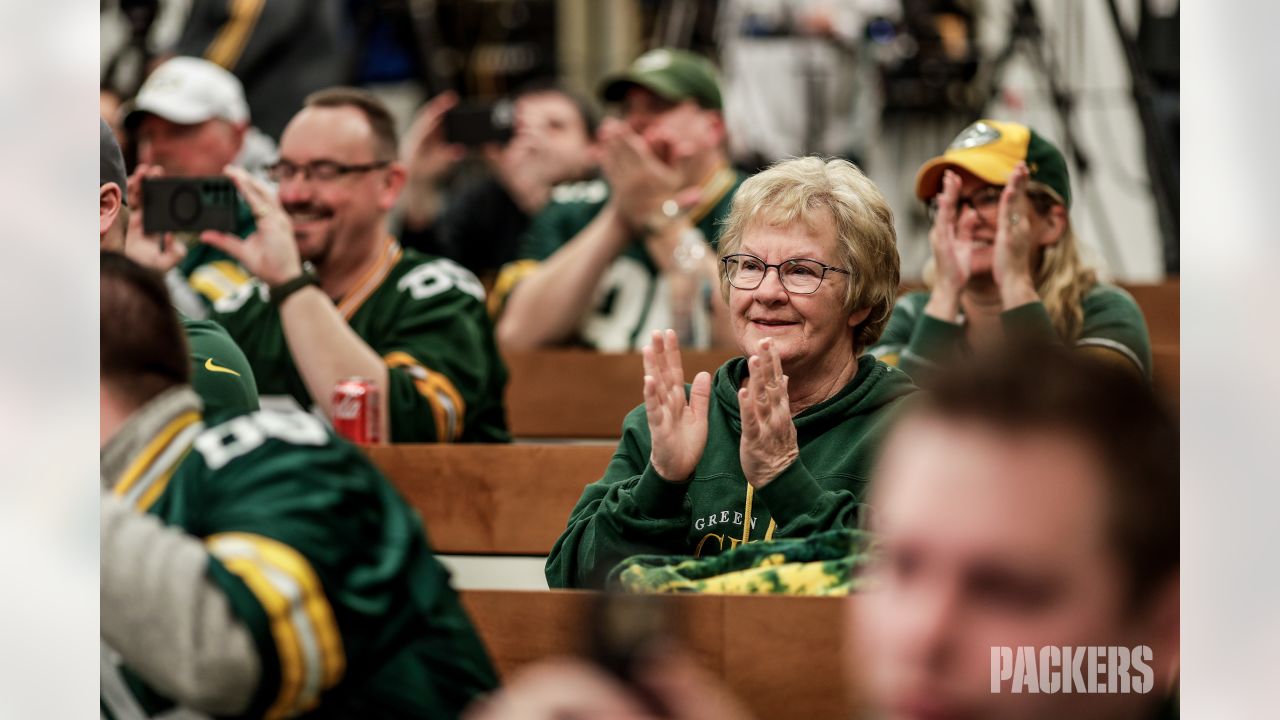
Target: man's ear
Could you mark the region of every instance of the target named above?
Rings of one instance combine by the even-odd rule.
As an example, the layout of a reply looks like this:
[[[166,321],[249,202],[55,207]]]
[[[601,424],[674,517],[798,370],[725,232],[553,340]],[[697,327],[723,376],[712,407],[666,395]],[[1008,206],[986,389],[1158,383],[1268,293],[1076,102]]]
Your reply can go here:
[[[705,112],[712,141],[713,146],[718,147],[724,147],[727,140],[727,130],[723,113],[717,110],[707,110]]]
[[[245,122],[231,125],[232,139],[235,149],[237,157],[243,147],[244,141],[250,126],[248,122]]]
[[[1050,246],[1056,244],[1064,235],[1069,225],[1069,220],[1066,208],[1059,204],[1053,204],[1044,216],[1044,229],[1037,243],[1043,246]]]
[[[105,236],[114,224],[123,204],[122,190],[116,183],[110,182],[100,186],[100,238]]]
[[[407,181],[407,172],[404,165],[397,161],[393,161],[388,165],[380,193],[379,207],[385,211],[393,209]]]

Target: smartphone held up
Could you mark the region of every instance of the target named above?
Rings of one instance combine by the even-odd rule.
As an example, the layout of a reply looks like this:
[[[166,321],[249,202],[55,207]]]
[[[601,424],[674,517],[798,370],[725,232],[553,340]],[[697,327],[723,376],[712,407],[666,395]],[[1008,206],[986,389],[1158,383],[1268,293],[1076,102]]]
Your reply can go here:
[[[177,177],[143,177],[142,189],[143,227],[145,233],[185,232],[197,233],[206,229],[232,233],[237,229],[238,192],[231,179],[225,176],[199,176]]]

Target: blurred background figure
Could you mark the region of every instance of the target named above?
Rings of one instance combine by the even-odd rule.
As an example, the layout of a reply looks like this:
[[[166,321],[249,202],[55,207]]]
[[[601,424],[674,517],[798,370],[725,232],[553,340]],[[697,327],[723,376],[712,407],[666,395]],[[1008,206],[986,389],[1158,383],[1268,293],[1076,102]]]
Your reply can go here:
[[[123,127],[135,136],[138,163],[159,167],[170,175],[219,175],[227,164],[237,164],[256,171],[273,159],[276,144],[251,124],[250,110],[242,84],[236,76],[213,63],[199,58],[178,56],[164,61],[147,77],[135,99],[124,105]]]
[[[140,200],[133,205],[129,229],[135,246],[159,245],[159,239],[143,239],[144,218],[141,185],[143,176],[222,176],[225,166],[236,165],[258,173],[276,157],[275,143],[252,125],[249,107],[239,78],[218,65],[200,58],[179,56],[164,60],[145,80],[136,97],[122,106],[125,132],[133,138],[137,162],[129,190]],[[148,265],[163,272],[172,271],[167,278],[177,304],[188,316],[205,317],[207,305],[229,295],[248,280],[246,273],[225,254],[199,242],[193,234],[175,234],[169,254]],[[243,236],[253,232],[253,217],[244,200],[238,200],[237,225]]]
[[[946,371],[891,432],[872,482],[870,526],[880,546],[868,569],[866,588],[851,599],[861,689],[869,696],[875,717],[1090,718],[1157,718],[1174,709],[1173,692],[1179,661],[1179,481],[1177,425],[1144,384],[1129,371],[1060,349],[1025,347]],[[1039,661],[1047,647],[1148,646],[1152,686],[1144,693],[1037,692],[994,691],[993,647],[1030,648]],[[1063,668],[1036,668],[1038,679]]]
[[[468,149],[448,137],[446,115],[459,103],[455,92],[444,93],[423,106],[402,142],[402,161],[410,174],[401,205],[404,211],[400,239],[405,246],[452,259],[478,275],[488,288],[492,286],[499,267],[516,259],[520,243],[532,218],[548,204],[557,185],[591,179],[596,173],[595,138],[599,113],[591,102],[548,78],[531,82],[516,93],[513,100],[514,119],[512,136],[507,142],[489,142],[476,147],[487,171],[462,180],[455,191],[445,198],[439,185]]]
[[[753,170],[781,159],[813,153],[846,158],[863,165],[866,145],[877,137],[883,102],[877,68],[865,45],[870,21],[896,21],[902,9],[899,0],[723,0],[717,18],[720,55],[724,73],[725,106],[731,155],[739,165]]]
[[[714,340],[727,343],[724,303],[708,290],[719,281],[714,253],[723,219],[743,176],[732,168],[726,155],[725,134],[718,70],[707,58],[685,51],[660,47],[636,58],[626,71],[607,77],[599,90],[604,101],[620,103],[622,116],[602,122],[598,139],[603,181],[583,186],[548,205],[532,223],[518,261],[505,267],[496,287],[494,305],[505,303],[498,325],[499,342],[509,350],[576,344],[616,351],[642,346],[651,330],[675,326],[679,317],[689,318],[680,334],[687,344],[708,345]],[[678,300],[671,291],[678,278],[702,290]]]
[[[310,92],[345,81],[351,60],[345,30],[347,3],[342,0],[259,0],[255,2],[227,2],[223,0],[190,0],[190,6],[181,34],[173,48],[176,55],[201,57],[235,74],[242,82],[257,125],[271,138],[278,140],[286,124]]]

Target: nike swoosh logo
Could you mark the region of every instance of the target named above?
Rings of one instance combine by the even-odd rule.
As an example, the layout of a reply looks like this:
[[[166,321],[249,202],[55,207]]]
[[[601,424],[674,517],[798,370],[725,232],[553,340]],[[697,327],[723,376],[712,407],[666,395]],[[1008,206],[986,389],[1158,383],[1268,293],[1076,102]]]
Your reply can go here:
[[[208,358],[204,365],[205,369],[212,372],[219,372],[231,374],[239,377],[240,373],[228,368],[215,365],[212,358]]]

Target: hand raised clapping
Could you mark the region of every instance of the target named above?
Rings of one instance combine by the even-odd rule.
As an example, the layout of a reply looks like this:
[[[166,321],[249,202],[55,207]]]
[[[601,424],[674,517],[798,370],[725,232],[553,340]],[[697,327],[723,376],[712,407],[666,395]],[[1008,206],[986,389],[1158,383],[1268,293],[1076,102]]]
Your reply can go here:
[[[707,437],[707,420],[710,395],[710,374],[701,372],[695,377],[689,395],[686,400],[683,371],[676,333],[672,330],[653,332],[651,344],[643,349],[645,407],[652,444],[650,462],[657,474],[667,481],[682,483],[690,479],[705,449]]]
[[[799,456],[796,432],[789,405],[788,387],[789,379],[782,371],[780,358],[771,340],[766,338],[759,341],[759,352],[748,359],[749,378],[738,394],[742,424],[740,448],[740,461],[747,481],[758,490],[768,484],[794,462]]]
[[[1019,163],[1015,168],[1001,195],[998,211],[998,223],[994,246],[993,277],[1003,295],[1017,290],[1030,291],[1034,300],[1035,293],[1031,267],[1031,259],[1035,245],[1029,219],[1031,207],[1027,195],[1029,171],[1025,163]]]

